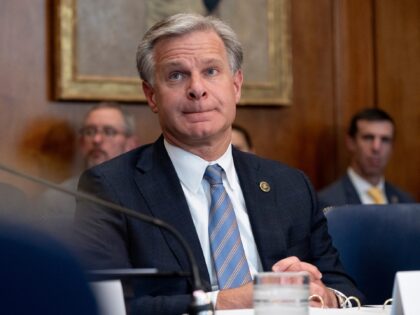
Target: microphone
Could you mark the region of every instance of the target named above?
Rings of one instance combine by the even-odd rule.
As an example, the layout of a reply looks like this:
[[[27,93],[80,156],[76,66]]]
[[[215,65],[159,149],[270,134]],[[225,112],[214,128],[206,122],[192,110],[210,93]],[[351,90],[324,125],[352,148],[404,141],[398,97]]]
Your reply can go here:
[[[159,219],[137,212],[133,210],[80,191],[74,191],[61,187],[61,186],[41,178],[26,174],[17,170],[6,166],[0,163],[0,170],[5,171],[5,172],[27,180],[33,182],[40,184],[44,186],[73,196],[79,199],[92,202],[98,205],[104,206],[112,210],[126,215],[159,227],[169,231],[182,246],[186,254],[190,264],[191,272],[193,283],[192,302],[189,309],[190,315],[209,315],[214,314],[214,308],[203,289],[203,287],[199,273],[197,262],[188,244],[179,232],[171,225]]]

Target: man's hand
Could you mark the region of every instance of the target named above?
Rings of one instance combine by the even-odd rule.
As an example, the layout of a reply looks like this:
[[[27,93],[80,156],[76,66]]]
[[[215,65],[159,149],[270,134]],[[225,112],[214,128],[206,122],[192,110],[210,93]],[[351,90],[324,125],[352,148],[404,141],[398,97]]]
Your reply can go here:
[[[250,282],[246,284],[237,288],[221,290],[217,296],[216,307],[215,305],[216,310],[232,309],[236,309],[253,308],[253,284],[254,283]]]
[[[337,308],[338,304],[337,299],[334,292],[326,287],[321,281],[322,275],[316,266],[310,264],[305,262],[300,261],[297,257],[292,256],[281,260],[274,264],[272,268],[273,272],[286,272],[305,271],[309,273],[310,279],[310,295],[316,295],[321,296],[324,302],[324,307],[331,308]],[[310,301],[310,306],[317,307],[321,307],[322,303],[316,299]]]

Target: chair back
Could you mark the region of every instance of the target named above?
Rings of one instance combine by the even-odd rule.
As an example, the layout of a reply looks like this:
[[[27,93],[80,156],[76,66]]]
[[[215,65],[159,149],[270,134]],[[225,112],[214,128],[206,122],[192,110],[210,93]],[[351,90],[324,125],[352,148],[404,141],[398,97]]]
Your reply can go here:
[[[73,254],[61,244],[45,233],[26,226],[7,223],[0,223],[0,249],[1,253],[0,264],[0,277],[1,281],[0,288],[1,314],[33,314],[54,315],[58,314],[65,315],[93,315],[98,314],[96,302],[83,271]]]
[[[334,207],[326,212],[329,232],[333,240],[334,245],[340,253],[340,257],[346,271],[355,281],[358,287],[366,295],[366,304],[381,304],[392,295],[394,278],[397,271],[414,270],[420,270],[420,204],[390,204],[388,205],[350,205]]]

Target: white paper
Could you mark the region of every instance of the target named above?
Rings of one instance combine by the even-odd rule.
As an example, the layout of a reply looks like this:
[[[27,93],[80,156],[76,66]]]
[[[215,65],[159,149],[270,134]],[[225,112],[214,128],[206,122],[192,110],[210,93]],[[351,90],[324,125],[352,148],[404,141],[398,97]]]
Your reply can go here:
[[[216,310],[215,315],[254,315],[254,310],[252,309],[240,309],[236,310],[223,310],[217,311]]]
[[[348,315],[371,315],[375,314],[380,315],[390,315],[390,309],[388,306],[385,310],[381,305],[376,307],[361,307],[359,310],[357,307],[344,309],[333,309],[309,308],[309,315],[339,315],[343,314]],[[216,311],[215,314],[218,315],[254,315],[253,309],[243,309],[241,310],[236,310]]]
[[[101,315],[126,315],[126,311],[122,286],[120,280],[110,280],[108,281],[99,281],[91,282],[90,284],[96,298],[99,310]]]
[[[393,304],[391,314],[394,315],[416,315],[420,314],[420,301],[419,297],[420,287],[420,271],[405,271],[403,272],[397,272],[394,283],[393,296]]]
[[[376,307],[361,307],[360,309],[356,307],[351,308],[339,309],[328,309],[310,308],[310,315],[338,315],[342,314],[351,315],[370,315],[374,314],[383,315],[389,315],[390,313],[390,307],[385,308],[385,310],[382,306],[378,306]]]

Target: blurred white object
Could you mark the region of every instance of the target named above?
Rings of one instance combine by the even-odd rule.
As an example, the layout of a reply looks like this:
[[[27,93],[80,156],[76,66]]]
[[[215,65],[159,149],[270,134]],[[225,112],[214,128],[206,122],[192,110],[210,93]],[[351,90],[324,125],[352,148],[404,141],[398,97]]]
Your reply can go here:
[[[99,311],[101,315],[126,315],[126,311],[122,286],[120,280],[109,280],[105,281],[99,281],[91,282],[90,284],[96,298],[98,305]]]
[[[393,297],[391,315],[415,315],[419,314],[420,306],[419,294],[420,290],[420,271],[403,271],[401,272],[397,272],[394,280]]]

